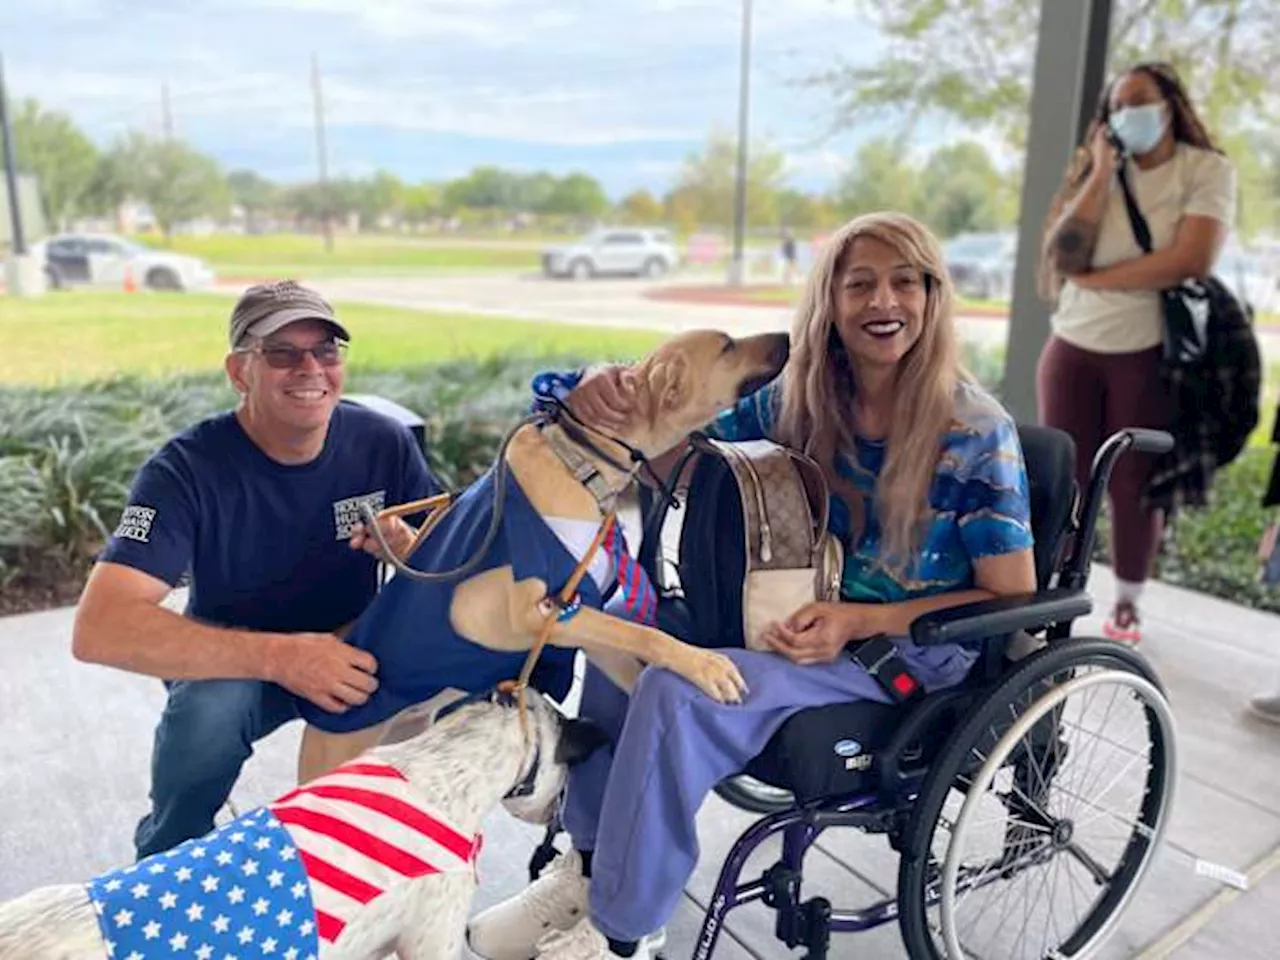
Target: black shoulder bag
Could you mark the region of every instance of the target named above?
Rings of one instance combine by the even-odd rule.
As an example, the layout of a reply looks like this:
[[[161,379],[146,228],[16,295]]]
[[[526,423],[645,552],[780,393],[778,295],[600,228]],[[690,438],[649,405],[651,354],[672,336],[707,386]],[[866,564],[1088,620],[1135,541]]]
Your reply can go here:
[[[1204,359],[1210,345],[1210,326],[1216,318],[1230,314],[1245,318],[1247,324],[1253,311],[1241,305],[1233,293],[1216,276],[1186,279],[1176,286],[1160,290],[1163,318],[1163,359],[1170,367],[1199,365]],[[1134,237],[1145,254],[1153,253],[1149,227],[1137,204],[1128,174],[1128,162],[1121,158],[1117,171]]]

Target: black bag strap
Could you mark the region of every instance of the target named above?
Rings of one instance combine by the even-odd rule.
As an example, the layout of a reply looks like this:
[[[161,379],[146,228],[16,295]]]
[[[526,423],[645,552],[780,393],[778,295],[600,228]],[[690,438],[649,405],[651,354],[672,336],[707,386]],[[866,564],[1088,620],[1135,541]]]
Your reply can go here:
[[[1127,211],[1133,233],[1136,240],[1145,253],[1150,254],[1152,250],[1151,236],[1148,225],[1137,204],[1132,187],[1129,181],[1127,159],[1121,158],[1117,171],[1117,175],[1123,192]]]

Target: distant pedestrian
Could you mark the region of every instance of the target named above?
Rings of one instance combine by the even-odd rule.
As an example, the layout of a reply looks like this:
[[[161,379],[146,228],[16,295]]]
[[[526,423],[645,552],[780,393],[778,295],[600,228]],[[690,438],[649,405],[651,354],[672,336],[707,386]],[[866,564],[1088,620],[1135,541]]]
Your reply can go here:
[[[794,283],[797,275],[797,247],[795,239],[790,229],[784,229],[782,234],[781,253],[783,261],[783,283],[789,286]]]

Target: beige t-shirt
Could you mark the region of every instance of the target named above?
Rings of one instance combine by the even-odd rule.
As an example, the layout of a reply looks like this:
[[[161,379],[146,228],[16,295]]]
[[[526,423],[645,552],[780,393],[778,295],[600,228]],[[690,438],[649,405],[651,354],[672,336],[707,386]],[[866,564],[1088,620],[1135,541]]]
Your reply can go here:
[[[1139,207],[1149,225],[1153,250],[1172,244],[1180,220],[1187,214],[1213,217],[1233,228],[1236,210],[1236,173],[1231,161],[1223,155],[1179,142],[1171,160],[1147,171],[1130,162],[1127,168]],[[1162,315],[1158,290],[1095,290],[1079,288],[1068,278],[1060,293],[1057,308],[1051,318],[1053,332],[1077,347],[1103,353],[1137,352],[1158,345],[1162,339]],[[1133,235],[1120,183],[1115,177],[1101,225],[1091,266],[1097,269],[1145,255]]]

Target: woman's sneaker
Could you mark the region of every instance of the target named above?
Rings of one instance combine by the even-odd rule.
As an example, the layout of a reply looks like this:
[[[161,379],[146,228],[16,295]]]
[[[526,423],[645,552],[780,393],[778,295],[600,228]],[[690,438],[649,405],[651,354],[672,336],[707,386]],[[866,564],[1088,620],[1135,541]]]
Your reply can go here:
[[[569,930],[550,934],[538,943],[537,960],[620,960],[624,955],[613,951],[606,937],[596,929],[588,918],[584,918]],[[655,952],[665,944],[665,927],[652,936],[643,938],[635,946],[634,952],[626,955],[631,960],[653,960]]]
[[[1136,644],[1141,641],[1141,632],[1140,623],[1136,609],[1131,603],[1116,603],[1113,609],[1112,615],[1103,625],[1103,633],[1109,639],[1116,641]]]
[[[481,912],[470,920],[467,927],[467,944],[473,954],[485,960],[534,960],[537,954],[537,942],[550,934],[570,929],[587,916],[589,880],[583,876],[581,856],[572,849],[553,860],[541,877],[519,894]]]

